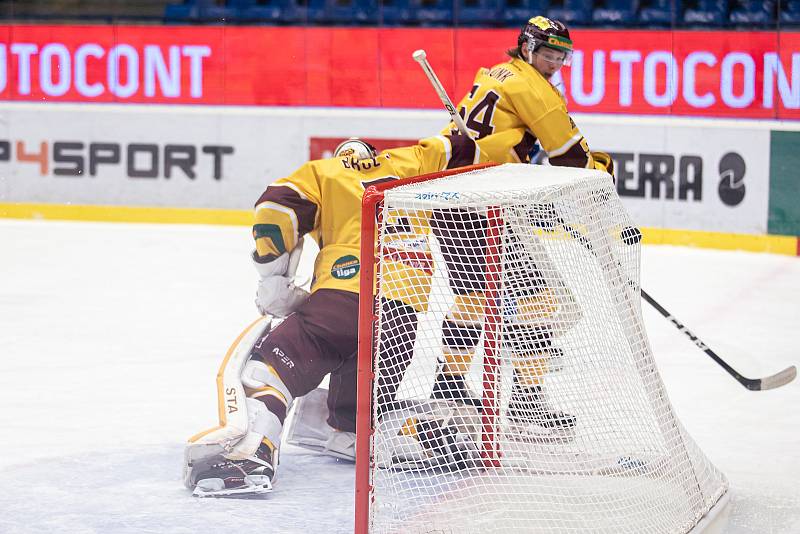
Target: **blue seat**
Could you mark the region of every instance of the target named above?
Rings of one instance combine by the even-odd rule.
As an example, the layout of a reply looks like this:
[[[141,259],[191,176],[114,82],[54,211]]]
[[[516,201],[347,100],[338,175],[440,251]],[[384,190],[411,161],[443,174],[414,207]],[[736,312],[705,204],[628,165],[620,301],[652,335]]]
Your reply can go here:
[[[502,22],[498,15],[500,10],[501,0],[453,0],[453,22],[455,26],[500,26]]]
[[[228,18],[232,12],[227,6],[217,6],[214,0],[184,0],[184,2],[177,4],[168,4],[165,8],[165,13],[164,17],[166,22],[211,22],[216,20]]]
[[[164,19],[165,23],[185,22],[194,20],[195,16],[196,7],[193,3],[187,2],[179,4],[169,4],[165,6]]]
[[[331,24],[342,25],[357,25],[374,24],[378,22],[378,9],[377,0],[324,0],[324,4],[322,18],[322,22]]]
[[[681,2],[675,2],[673,10],[673,0],[646,0],[641,4],[638,16],[638,22],[640,26],[651,27],[670,27],[675,25],[680,18],[681,14]]]
[[[592,21],[597,25],[622,26],[633,26],[637,20],[638,0],[606,0],[602,6],[595,7],[592,13]]]
[[[547,13],[548,18],[558,20],[564,23],[569,27],[576,26],[585,26],[590,23],[593,6],[592,0],[564,0],[561,6],[554,6],[549,9]]]
[[[505,26],[521,28],[529,19],[535,16],[546,13],[551,4],[550,0],[501,0],[499,8],[499,14],[500,22]]]
[[[737,0],[732,8],[730,12],[729,19],[731,25],[735,26],[765,28],[775,24],[775,4],[773,0],[754,1],[750,0]]]
[[[800,27],[800,0],[784,0],[780,5],[780,16],[779,18],[781,26]]]
[[[407,0],[378,0],[378,24],[389,26],[404,26],[410,24],[412,20],[412,12]]]
[[[284,13],[287,2],[284,0],[228,0],[230,6],[236,9],[238,19],[243,22],[264,22],[279,23],[284,22]]]
[[[207,23],[235,21],[238,17],[238,10],[226,1],[219,3],[214,0],[194,0],[198,7],[198,20]]]
[[[408,0],[411,15],[410,22],[422,26],[452,26],[453,22],[453,0]]]
[[[694,27],[721,27],[728,24],[729,6],[728,0],[699,0],[695,6],[689,7],[684,11],[683,18],[683,22],[685,26]]]
[[[245,22],[279,22],[281,19],[281,6],[282,0],[228,0],[228,5],[236,10],[236,15],[239,20]]]
[[[325,0],[273,0],[280,9],[280,17],[277,22],[283,24],[325,24]],[[257,15],[263,17],[267,17],[274,12],[270,6],[268,0],[255,0],[255,6],[248,9],[249,14]]]

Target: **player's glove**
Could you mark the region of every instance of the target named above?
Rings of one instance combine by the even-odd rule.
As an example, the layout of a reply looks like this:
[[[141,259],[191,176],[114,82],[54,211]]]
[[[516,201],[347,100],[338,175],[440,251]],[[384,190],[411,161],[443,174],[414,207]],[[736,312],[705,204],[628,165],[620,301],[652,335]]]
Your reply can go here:
[[[595,169],[604,171],[611,175],[616,184],[616,178],[614,174],[614,169],[613,160],[609,154],[605,152],[599,151],[592,151],[591,154],[594,161]]]
[[[289,264],[289,254],[285,253],[272,261],[262,264],[254,253],[253,257],[255,267],[260,276],[255,303],[261,315],[272,315],[278,317],[285,317],[294,311],[307,297],[308,293],[302,289],[295,286],[291,278],[285,275]]]

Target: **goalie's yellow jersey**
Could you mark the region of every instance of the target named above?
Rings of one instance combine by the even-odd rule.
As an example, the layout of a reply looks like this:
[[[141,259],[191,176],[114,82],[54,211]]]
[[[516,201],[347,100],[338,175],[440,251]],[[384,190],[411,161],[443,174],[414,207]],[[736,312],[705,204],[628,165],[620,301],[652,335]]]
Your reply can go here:
[[[591,168],[597,167],[585,139],[568,113],[565,100],[555,87],[531,65],[519,58],[514,58],[507,62],[496,65],[490,69],[480,68],[475,77],[472,89],[459,103],[458,107],[471,136],[478,139],[510,129],[525,128],[537,139],[549,158],[551,165]],[[455,124],[451,122],[441,133],[457,132]]]
[[[268,262],[294,248],[302,236],[311,232],[321,248],[315,262],[312,292],[324,288],[359,292],[361,224],[361,202],[365,190],[369,185],[490,161],[501,163],[518,161],[519,154],[526,155],[532,146],[524,131],[518,128],[477,141],[458,135],[443,135],[421,140],[417,145],[383,151],[377,157],[358,160],[351,156],[310,161],[291,174],[270,184],[256,203],[253,231],[256,247],[255,261]],[[431,274],[424,259],[430,257],[425,237],[426,223],[391,234],[396,249],[385,262],[381,290],[384,296],[401,300],[419,310],[425,309]]]

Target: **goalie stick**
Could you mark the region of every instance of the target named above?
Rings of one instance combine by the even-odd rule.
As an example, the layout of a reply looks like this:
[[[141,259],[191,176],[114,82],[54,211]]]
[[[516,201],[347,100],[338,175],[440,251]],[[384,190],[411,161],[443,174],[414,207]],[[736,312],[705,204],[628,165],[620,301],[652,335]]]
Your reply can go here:
[[[631,280],[627,282],[635,289],[639,289],[642,298],[689,338],[696,346],[710,357],[729,374],[748,390],[755,391],[774,389],[789,383],[796,377],[796,366],[790,366],[780,372],[761,378],[747,378],[737,371],[711,349],[698,337],[641,288],[636,286]],[[427,60],[426,52],[421,49],[412,53],[412,58],[419,63],[460,132],[464,135],[469,135],[463,119],[456,111],[447,93]],[[595,255],[590,243],[585,236],[568,224],[559,216],[556,221],[566,230],[569,235],[578,241],[590,252]],[[639,229],[630,227],[623,230],[620,237],[626,245],[632,245],[640,242],[642,237]]]

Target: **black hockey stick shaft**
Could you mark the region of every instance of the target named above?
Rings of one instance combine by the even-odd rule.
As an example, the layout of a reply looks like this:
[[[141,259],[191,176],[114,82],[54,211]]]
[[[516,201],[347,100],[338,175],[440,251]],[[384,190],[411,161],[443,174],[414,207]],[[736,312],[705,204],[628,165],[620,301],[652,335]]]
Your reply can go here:
[[[748,390],[755,391],[774,389],[789,383],[796,377],[796,366],[791,366],[775,374],[761,378],[747,378],[737,371],[707,345],[703,341],[676,318],[672,315],[643,289],[639,287],[642,298],[680,331],[686,335],[695,345],[718,364],[730,375]],[[594,255],[596,255],[588,239],[570,225],[560,220],[559,222],[573,238],[577,240]],[[627,281],[635,290],[636,286],[632,281]],[[639,239],[642,234],[638,233]],[[634,239],[638,244],[638,239]]]
[[[645,291],[641,289],[642,298],[683,333],[701,350],[711,358],[729,374],[747,389],[754,391],[773,389],[784,385],[792,381],[796,375],[796,366],[791,366],[775,374],[762,378],[747,378],[736,370],[710,348],[695,334],[671,314]]]

